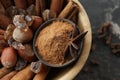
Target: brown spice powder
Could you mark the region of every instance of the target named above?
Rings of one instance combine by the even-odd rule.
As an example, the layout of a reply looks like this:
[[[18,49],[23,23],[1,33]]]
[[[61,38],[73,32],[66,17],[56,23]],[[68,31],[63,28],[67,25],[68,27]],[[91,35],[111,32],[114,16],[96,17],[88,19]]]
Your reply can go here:
[[[65,54],[65,52],[67,47],[69,43],[70,38],[69,36],[72,31],[73,33],[74,27],[72,25],[66,22],[65,22],[58,20],[59,21],[55,21],[49,25],[44,28],[39,34],[36,42],[36,46],[38,50],[39,54],[43,59],[44,60],[51,64],[58,65],[62,65],[64,63],[65,59],[64,60]]]

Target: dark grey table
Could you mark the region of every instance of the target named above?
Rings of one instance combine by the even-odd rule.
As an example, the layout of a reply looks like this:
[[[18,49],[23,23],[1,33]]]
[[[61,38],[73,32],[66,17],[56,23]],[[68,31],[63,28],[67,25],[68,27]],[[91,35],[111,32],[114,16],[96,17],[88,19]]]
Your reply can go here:
[[[74,80],[120,80],[120,55],[119,57],[112,54],[111,51],[110,47],[106,46],[102,40],[96,40],[95,42],[97,46],[96,45],[96,50],[90,54],[89,59],[87,61],[86,65],[84,67],[88,66],[90,64],[90,60],[91,58],[95,58],[99,60],[100,64],[100,65],[94,67],[93,66],[91,70],[87,72],[81,71]],[[84,7],[85,8],[90,20],[92,27],[93,32],[97,35],[97,31],[98,29],[101,25],[103,23],[106,21],[112,20],[114,22],[119,25],[120,25],[120,0],[80,0],[80,1]],[[116,39],[116,38],[114,35],[112,38],[112,42],[120,42],[120,39]],[[106,16],[107,15],[109,16]]]

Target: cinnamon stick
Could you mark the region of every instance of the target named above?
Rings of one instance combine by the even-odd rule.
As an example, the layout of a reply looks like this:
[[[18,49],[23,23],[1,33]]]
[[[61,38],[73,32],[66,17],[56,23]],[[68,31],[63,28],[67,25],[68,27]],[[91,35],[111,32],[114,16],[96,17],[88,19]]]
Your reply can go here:
[[[2,47],[0,47],[0,55],[3,53],[1,52],[5,49]],[[2,65],[0,60],[0,67],[1,69],[1,65]]]
[[[20,71],[13,77],[12,78],[11,80],[31,80],[33,78],[34,74],[30,69],[30,65],[27,66],[27,67]]]
[[[33,79],[34,80],[45,80],[46,77],[48,73],[50,68],[47,66],[43,64],[42,63],[40,70],[40,72],[38,74],[37,73]]]
[[[0,79],[1,80],[10,80],[17,72],[18,71],[13,71],[9,73]]]
[[[36,0],[36,15],[39,16],[40,14],[40,0]]]
[[[0,78],[1,78],[12,71],[12,68],[8,68],[10,69],[4,67],[0,69]]]
[[[27,1],[25,0],[14,0],[15,5],[17,8],[26,9],[27,7]]]
[[[4,39],[0,39],[0,49],[3,49],[8,46],[8,45]],[[1,50],[0,52],[0,56],[2,54]]]
[[[79,8],[76,4],[73,9],[66,18],[72,21],[77,24],[78,24],[77,21],[78,23],[78,18]]]
[[[65,8],[62,10],[58,17],[60,18],[64,18],[68,16],[69,13],[73,10],[74,6],[75,3],[73,1],[69,1]]]
[[[56,13],[57,16],[60,12],[61,12],[64,0],[51,0],[51,3],[50,10]]]
[[[71,12],[67,19],[71,20],[73,17],[74,15],[75,17],[78,12],[79,11],[77,6],[75,7],[74,8],[72,12]]]
[[[35,0],[27,0],[27,2],[28,6],[29,6],[35,3]]]
[[[6,14],[5,9],[1,2],[0,3],[0,14]]]
[[[45,0],[40,0],[40,6],[41,14],[46,8],[45,4],[46,6],[45,1]]]
[[[45,9],[45,0],[36,0],[36,15],[42,15],[42,13]],[[40,12],[41,12],[41,13],[40,14]]]
[[[4,35],[5,31],[5,30],[0,29],[0,35]]]
[[[0,24],[1,28],[6,29],[7,27],[11,22],[10,18],[9,18],[5,15],[0,14]]]
[[[0,40],[5,40],[3,35],[0,35]]]
[[[0,58],[0,68],[2,64],[1,63],[1,56]],[[0,49],[1,49],[1,48],[0,47]],[[1,55],[1,52],[0,54]]]

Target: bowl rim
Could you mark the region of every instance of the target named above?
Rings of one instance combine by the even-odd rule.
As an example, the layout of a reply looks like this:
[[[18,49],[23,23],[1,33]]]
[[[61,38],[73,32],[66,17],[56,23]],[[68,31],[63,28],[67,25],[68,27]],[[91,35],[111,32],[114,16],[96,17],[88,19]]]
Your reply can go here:
[[[42,30],[48,25],[55,21],[59,20],[62,21],[67,22],[77,29],[79,32],[80,34],[81,32],[81,31],[77,25],[73,22],[67,19],[63,18],[53,18],[51,19],[50,19],[44,22],[37,30],[34,35],[33,42],[33,50],[37,58],[44,64],[50,67],[59,68],[65,67],[73,63],[79,59],[77,58],[79,58],[82,51],[83,44],[83,40],[81,40],[80,45],[78,52],[78,56],[74,59],[71,60],[61,65],[54,65],[49,63],[42,59],[38,53],[36,46],[35,47],[36,41],[41,30]]]

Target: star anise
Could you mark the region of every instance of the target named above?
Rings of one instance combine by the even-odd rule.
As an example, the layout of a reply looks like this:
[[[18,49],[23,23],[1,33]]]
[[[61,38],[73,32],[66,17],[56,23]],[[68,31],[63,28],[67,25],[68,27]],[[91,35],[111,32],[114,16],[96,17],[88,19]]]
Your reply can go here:
[[[79,46],[80,47],[82,46],[78,45],[82,43],[81,42],[84,38],[88,31],[85,31],[78,34],[74,37],[75,33],[75,31],[70,33],[69,34],[70,39],[68,44],[66,52],[68,50],[73,59],[76,59],[78,55]]]

